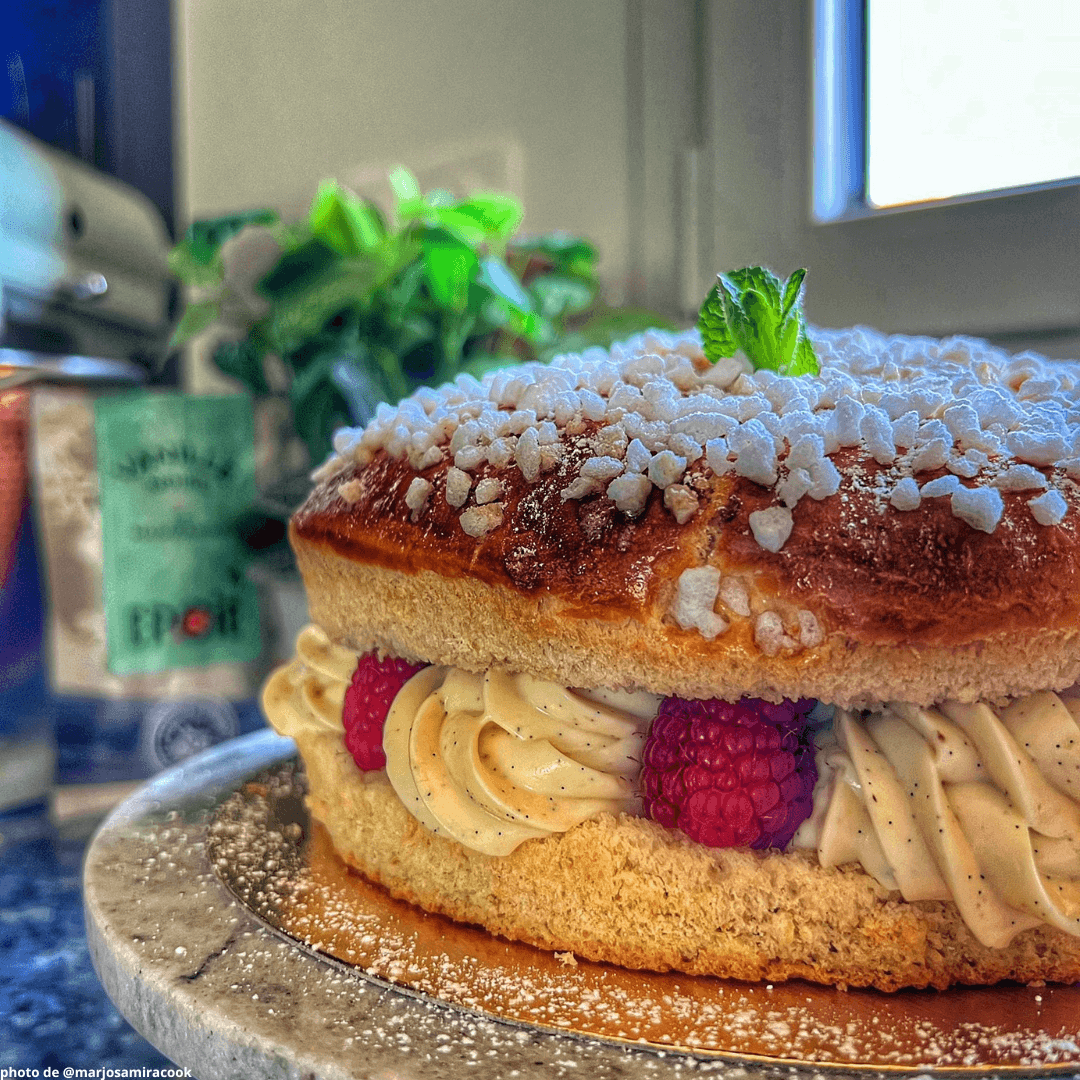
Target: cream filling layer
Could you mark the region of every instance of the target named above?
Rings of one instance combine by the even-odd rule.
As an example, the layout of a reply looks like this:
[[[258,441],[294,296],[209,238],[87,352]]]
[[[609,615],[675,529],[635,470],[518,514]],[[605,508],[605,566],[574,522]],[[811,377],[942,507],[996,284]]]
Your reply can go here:
[[[526,674],[512,674],[496,668],[478,675],[451,668],[429,667],[416,674],[397,695],[386,720],[383,743],[389,780],[406,808],[432,832],[452,838],[468,848],[491,855],[506,855],[526,840],[561,832],[603,813],[640,812],[636,786],[644,737],[661,699],[653,695],[574,691]]]
[[[896,703],[864,716],[839,710],[833,727],[819,735],[814,812],[797,833],[792,846],[814,848],[824,868],[857,862],[882,885],[909,900],[954,900],[975,937],[990,947],[1003,947],[1019,932],[1042,922],[1080,936],[1080,701],[1045,692],[1019,699],[1005,709],[945,702],[938,710]],[[417,673],[396,697],[383,731],[388,776],[404,806],[427,828],[486,854],[507,854],[527,839],[557,833],[601,813],[640,812],[636,786],[644,737],[662,699],[651,694],[569,690],[527,675],[513,675],[496,669],[480,675],[430,666]],[[320,628],[308,625],[298,636],[295,659],[272,674],[262,694],[265,712],[275,730],[288,737],[308,732],[340,733],[343,701],[357,663],[356,653],[333,644]]]
[[[357,665],[357,656],[353,651],[334,644],[320,627],[309,624],[302,629],[296,640],[296,653],[294,659],[273,671],[263,689],[262,702],[266,717],[275,731],[284,736],[293,737],[304,733],[327,732],[342,733],[342,715],[345,695]]]
[[[412,676],[395,698],[385,723],[383,739],[387,776],[406,809],[429,830],[485,854],[506,855],[527,839],[564,831],[601,813],[640,812],[637,784],[643,743],[662,698],[643,692],[571,690],[532,676],[492,669],[480,675],[432,665]],[[344,697],[357,663],[356,654],[333,644],[321,629],[309,625],[299,634],[295,658],[272,675],[263,692],[264,711],[276,732],[291,737],[307,732],[341,732]]]
[[[886,888],[898,890],[906,900],[953,900],[975,938],[989,947],[1004,947],[1022,930],[1044,923],[1080,937],[1080,703],[1045,692],[1027,696],[1000,710],[984,704],[943,703],[938,709],[894,703],[864,717],[839,709],[833,729],[819,737],[816,811],[795,836],[795,845],[815,847],[822,867],[857,862]]]

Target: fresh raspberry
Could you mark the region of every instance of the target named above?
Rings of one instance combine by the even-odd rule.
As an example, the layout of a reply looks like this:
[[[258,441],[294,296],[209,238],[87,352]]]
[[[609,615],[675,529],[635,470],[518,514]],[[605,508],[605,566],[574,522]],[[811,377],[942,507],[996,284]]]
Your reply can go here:
[[[807,700],[776,705],[747,697],[735,704],[718,700],[692,701],[669,697],[662,704],[644,746],[641,782],[645,813],[664,826],[679,828],[693,840],[712,847],[785,848],[812,808],[812,792],[817,776],[813,752],[805,732],[805,720],[814,703]]]
[[[364,771],[377,770],[386,766],[386,760],[382,745],[383,726],[392,702],[405,683],[425,665],[412,665],[401,659],[389,657],[381,660],[372,652],[360,657],[350,685],[345,694],[342,720],[345,731],[345,745],[359,768]]]

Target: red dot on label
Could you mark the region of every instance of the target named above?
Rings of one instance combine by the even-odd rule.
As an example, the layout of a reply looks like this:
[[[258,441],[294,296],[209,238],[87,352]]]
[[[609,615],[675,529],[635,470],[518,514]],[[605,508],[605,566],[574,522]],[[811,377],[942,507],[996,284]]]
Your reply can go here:
[[[187,637],[201,637],[208,633],[212,626],[213,620],[209,611],[201,607],[193,607],[185,611],[182,617],[181,624],[182,633]]]

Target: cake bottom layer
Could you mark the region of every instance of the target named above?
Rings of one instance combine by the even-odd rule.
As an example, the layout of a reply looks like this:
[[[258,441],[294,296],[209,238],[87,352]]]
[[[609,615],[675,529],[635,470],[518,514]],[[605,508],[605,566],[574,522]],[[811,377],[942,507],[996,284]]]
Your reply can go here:
[[[404,808],[383,773],[361,773],[336,733],[321,731],[296,738],[308,776],[310,813],[325,825],[342,860],[395,895],[422,908],[537,947],[631,968],[709,975],[753,981],[799,979],[840,986],[872,986],[889,992],[908,987],[991,984],[1002,980],[1080,982],[1080,939],[1046,926],[1024,931],[1003,949],[990,949],[974,939],[951,902],[905,902],[855,866],[823,870],[813,853],[709,849],[643,818],[603,816],[548,838],[528,840],[507,857],[486,856],[424,829]]]

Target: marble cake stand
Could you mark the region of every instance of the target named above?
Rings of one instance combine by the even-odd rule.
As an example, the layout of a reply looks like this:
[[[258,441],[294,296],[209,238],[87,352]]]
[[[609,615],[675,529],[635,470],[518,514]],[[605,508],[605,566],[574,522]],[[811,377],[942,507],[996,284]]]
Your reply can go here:
[[[233,1078],[425,1080],[432,1077],[501,1080],[559,1077],[599,1080],[680,1078],[701,1075],[747,1078],[863,1077],[892,1070],[811,1064],[710,1056],[552,1031],[548,1026],[495,1019],[432,999],[308,951],[295,940],[282,936],[224,885],[261,880],[244,847],[216,871],[211,859],[220,859],[223,802],[234,803],[253,788],[258,801],[263,785],[247,783],[254,775],[275,775],[296,753],[292,742],[265,731],[217,747],[155,779],[122,804],[104,823],[88,849],[84,869],[84,896],[89,950],[105,990],[133,1026],[177,1064],[203,1080]],[[1076,1033],[1077,990],[1015,988],[1012,997],[992,999],[1008,1025],[1010,1015],[1046,1009],[1046,1022]],[[1080,1034],[1069,1034],[1061,1050],[1042,1039],[1035,1067],[1008,1069],[1009,1074],[1077,1074]],[[964,1025],[966,997],[909,999],[907,1009],[955,1001],[957,1030]],[[941,1072],[986,1074],[975,1062],[965,1067],[962,1055]],[[650,994],[664,999],[663,977],[640,976]],[[771,1005],[755,1006],[767,1028],[778,1026]],[[878,1029],[879,1021],[837,1026],[841,1039],[855,1027]],[[930,1029],[917,1016],[909,1028],[916,1039]],[[879,996],[874,1007],[887,1014],[898,1006]],[[932,1029],[950,1038],[951,1016]],[[720,1005],[739,1025],[740,1008]],[[480,946],[465,959],[482,964]],[[1037,1017],[1022,1030],[1039,1032]],[[840,1002],[833,991],[817,988],[817,992]],[[750,989],[760,998],[773,987]]]
[[[225,889],[207,861],[203,840],[208,817],[223,795],[244,778],[295,753],[294,743],[266,731],[222,745],[156,779],[119,807],[102,826],[88,850],[84,870],[84,896],[89,950],[105,990],[132,1025],[171,1059],[203,1080],[222,1078],[425,1080],[429,1078],[468,1077],[472,1080],[510,1080],[540,1076],[608,1080],[627,1077],[666,1077],[721,1073],[729,1066],[679,1054],[650,1052],[493,1021],[435,1003],[331,966],[269,930]]]

